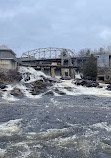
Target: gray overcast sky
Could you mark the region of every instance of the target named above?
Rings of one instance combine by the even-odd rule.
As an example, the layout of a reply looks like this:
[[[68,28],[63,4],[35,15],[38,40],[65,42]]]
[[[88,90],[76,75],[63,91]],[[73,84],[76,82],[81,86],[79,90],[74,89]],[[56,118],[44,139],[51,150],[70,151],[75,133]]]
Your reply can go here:
[[[48,47],[61,47],[73,49],[77,50],[84,48],[94,48],[103,47],[111,44],[111,0],[0,0],[0,45],[6,45],[17,53],[17,56],[20,56],[23,52],[37,48]]]

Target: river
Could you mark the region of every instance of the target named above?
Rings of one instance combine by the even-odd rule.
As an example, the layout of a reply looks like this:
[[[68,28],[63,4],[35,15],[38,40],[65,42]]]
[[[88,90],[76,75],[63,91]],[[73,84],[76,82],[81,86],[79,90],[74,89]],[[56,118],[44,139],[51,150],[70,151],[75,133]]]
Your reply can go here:
[[[15,86],[21,87],[24,93],[25,93],[25,97],[21,99],[17,99],[11,96],[10,96],[8,92],[4,92],[4,97],[0,99],[0,158],[111,158],[111,92],[106,90],[105,91],[105,87],[101,88],[88,88],[74,85],[71,80],[69,81],[64,81],[61,83],[55,83],[51,88],[52,92],[56,87],[60,90],[66,93],[65,95],[59,95],[55,93],[52,95],[45,95],[33,96],[29,95],[29,94],[21,83]],[[7,89],[11,89],[10,85]]]

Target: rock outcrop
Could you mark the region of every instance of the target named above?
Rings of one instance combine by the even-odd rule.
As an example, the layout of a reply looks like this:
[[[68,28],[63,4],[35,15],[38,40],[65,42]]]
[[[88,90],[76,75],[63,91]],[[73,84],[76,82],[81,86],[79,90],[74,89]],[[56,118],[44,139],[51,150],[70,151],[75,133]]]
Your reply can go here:
[[[48,78],[43,77],[43,79],[42,80],[38,80],[30,83],[30,88],[31,86],[30,91],[32,95],[38,95],[39,95],[39,94],[47,92],[48,95],[51,94],[49,95],[53,95],[51,91],[51,93],[46,91],[48,91],[49,86],[50,87],[54,85],[52,84],[58,82],[58,83],[62,82],[58,79]]]
[[[83,86],[88,87],[96,87],[100,88],[99,83],[95,81],[89,80],[79,79],[75,79],[77,80],[74,80],[73,84],[74,82],[74,84]],[[102,87],[101,86],[101,88],[102,88]]]
[[[10,94],[16,97],[23,97],[23,94],[19,88],[14,88],[11,92]]]
[[[111,91],[111,84],[109,84],[106,89],[110,91]]]
[[[71,80],[71,77],[69,76],[64,76],[66,77],[62,77],[59,79],[64,80]]]
[[[4,89],[8,86],[6,84],[2,83],[0,83],[0,89]]]
[[[57,94],[61,95],[65,95],[66,93],[62,91],[61,91],[57,88],[54,89],[54,90]]]
[[[43,80],[40,80],[30,83],[32,87],[30,92],[31,92],[32,95],[37,95],[41,93],[43,93],[47,90],[47,86],[46,82],[43,81]]]

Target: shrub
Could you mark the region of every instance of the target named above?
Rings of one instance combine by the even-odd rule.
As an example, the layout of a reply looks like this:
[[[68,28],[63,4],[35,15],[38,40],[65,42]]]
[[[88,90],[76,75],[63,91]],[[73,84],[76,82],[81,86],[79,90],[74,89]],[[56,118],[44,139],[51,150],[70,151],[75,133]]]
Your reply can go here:
[[[1,68],[0,71],[0,82],[7,83],[11,83],[20,81],[22,78],[21,74],[16,70],[9,70]]]

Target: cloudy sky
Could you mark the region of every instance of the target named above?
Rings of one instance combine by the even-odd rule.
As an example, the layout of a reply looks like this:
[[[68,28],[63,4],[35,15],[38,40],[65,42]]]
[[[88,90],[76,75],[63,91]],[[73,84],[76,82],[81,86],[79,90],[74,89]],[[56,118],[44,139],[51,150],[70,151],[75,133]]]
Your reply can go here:
[[[6,45],[17,53],[17,56],[20,56],[23,52],[37,48],[52,47],[61,47],[73,49],[77,51],[83,48],[90,48],[94,49],[95,48],[104,47],[111,44],[111,0],[0,0],[0,45]]]

